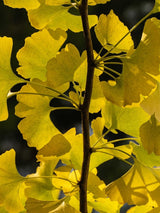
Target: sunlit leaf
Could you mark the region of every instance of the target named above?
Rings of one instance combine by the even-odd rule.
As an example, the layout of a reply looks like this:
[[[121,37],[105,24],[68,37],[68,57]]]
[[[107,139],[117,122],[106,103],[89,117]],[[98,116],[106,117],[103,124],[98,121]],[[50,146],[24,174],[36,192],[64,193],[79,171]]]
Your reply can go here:
[[[70,195],[70,196],[74,194],[78,191],[78,182],[80,178],[80,174],[79,171],[75,170],[73,171],[72,167],[68,166],[63,166],[59,167],[54,171],[56,175],[54,179],[52,181],[53,185],[58,188],[62,190],[66,195]]]
[[[108,198],[99,198],[94,200],[89,197],[88,200],[88,205],[91,206],[97,211],[101,213],[107,213],[105,212],[109,213],[110,212],[115,213],[119,213],[121,205],[117,202],[116,201],[112,201]]]
[[[132,105],[134,106],[130,107],[120,107],[111,103],[111,102],[106,101],[105,105],[102,110],[102,117],[103,117],[105,121],[105,125],[109,130],[109,128],[118,129],[121,131],[125,132],[126,134],[136,137],[140,136],[139,135],[139,129],[142,124],[148,120],[150,116],[140,107]]]
[[[28,213],[47,213],[51,212],[55,209],[62,203],[64,202],[65,198],[55,201],[42,201],[31,198],[28,198],[26,202],[25,208],[26,208]]]
[[[129,58],[122,59],[123,63],[123,70],[122,74],[116,81],[116,85],[112,86],[107,83],[103,81],[102,85],[105,97],[109,100],[116,104],[121,106],[124,105],[129,105],[135,102],[139,102],[141,96],[148,96],[152,90],[156,85],[156,81],[150,75],[159,75],[160,51],[159,47],[160,43],[160,39],[157,39],[157,35],[160,35],[160,22],[157,18],[152,18],[148,20],[147,19],[144,29],[141,41],[137,49],[133,53]]]
[[[34,79],[32,78],[37,78],[43,81],[47,80],[46,79],[46,67],[47,63],[51,58],[55,57],[58,51],[65,40],[66,38],[66,33],[60,29],[55,30],[57,31],[48,30],[44,29],[44,30],[32,34],[32,36],[25,39],[25,43],[24,47],[19,50],[17,54],[17,58],[19,62],[20,66],[17,70],[19,74],[25,78],[29,78]]]
[[[117,201],[122,204],[127,203],[133,205],[142,205],[146,204],[149,200],[152,202],[152,200],[158,204],[159,204],[159,200],[158,196],[160,192],[160,170],[158,169],[146,167],[135,161],[135,163],[133,167],[124,175],[118,179],[107,186],[106,192],[110,199],[113,200]]]
[[[154,6],[152,10],[152,13],[155,13],[160,12],[160,0],[155,0],[155,2]]]
[[[144,99],[144,100],[141,104],[142,108],[148,113],[151,115],[155,114],[156,119],[160,121],[160,109],[159,111],[160,107],[160,83],[157,82],[157,87],[156,89],[148,98]]]
[[[70,6],[66,7],[60,6],[52,6],[44,4],[40,4],[42,5],[38,8],[34,10],[29,10],[28,13],[29,19],[32,26],[38,29],[46,28],[50,28],[54,30],[58,28],[60,28],[66,31],[66,30],[70,29],[75,32],[77,32],[82,31],[82,27],[81,18],[78,14],[78,16],[73,15],[67,11],[72,7]],[[92,15],[90,16],[89,17],[90,27],[94,26],[97,22],[97,17],[93,15]]]
[[[23,0],[19,1],[11,0],[3,0],[5,5],[15,8],[26,8],[27,10],[34,9],[38,8],[40,5],[39,1],[37,0]]]
[[[139,161],[144,165],[149,167],[153,167],[157,166],[157,168],[160,164],[160,157],[156,155],[152,152],[153,153],[148,154],[147,149],[146,151],[142,145],[137,145],[133,143],[132,142],[133,149],[133,153],[136,157],[138,160]]]
[[[33,146],[37,148],[38,149],[40,149],[45,145],[51,140],[53,136],[59,133],[59,130],[55,127],[51,121],[50,116],[50,112],[55,109],[51,107],[50,107],[49,103],[50,103],[51,98],[45,96],[37,95],[35,90],[31,87],[31,86],[27,85],[22,87],[21,92],[24,93],[36,93],[34,94],[22,94],[17,96],[18,104],[16,107],[16,115],[24,119],[20,121],[20,122],[18,126],[19,129],[23,135],[23,139],[27,140],[29,146]]]
[[[76,169],[80,170],[82,165],[83,155],[83,139],[82,134],[80,134],[76,135],[76,132],[74,128],[71,129],[64,134],[64,136],[68,141],[71,145],[72,148],[71,149],[68,153],[62,156],[62,161],[67,164],[69,165],[72,164],[74,169]]]
[[[24,194],[24,191],[25,187],[24,182],[25,178],[20,175],[17,170],[15,162],[15,152],[12,148],[10,151],[6,151],[4,154],[0,155],[0,206],[2,205],[6,211],[16,213],[24,210],[24,206],[26,198]]]
[[[39,150],[38,155],[43,155],[44,157],[51,156],[58,156],[56,157],[63,155],[68,152],[71,148],[71,147],[70,143],[66,140],[64,136],[60,134],[56,135],[55,135],[48,144],[47,143],[44,147]]]
[[[37,169],[36,173],[28,175],[27,178],[26,183],[27,187],[26,192],[27,197],[45,201],[50,201],[57,200],[59,195],[59,190],[56,189],[52,183],[52,180],[53,172],[58,162],[58,158],[43,158],[43,157],[38,155],[37,157],[40,162],[40,166]]]
[[[94,76],[93,83],[93,88],[92,93],[90,106],[89,111],[91,113],[95,113],[100,111],[103,107],[105,103],[105,99],[101,85],[101,84],[97,76]]]
[[[10,60],[13,43],[11,38],[4,37],[0,37],[0,52],[2,53],[0,59],[0,121],[6,120],[8,117],[7,100],[7,96],[9,92],[10,89],[15,85],[23,82],[23,79],[17,77],[13,72],[10,65]]]
[[[101,44],[105,49],[110,50],[114,47],[114,46],[123,36],[129,32],[128,28],[125,26],[124,25],[114,13],[112,9],[109,14],[107,16],[103,14],[101,15],[100,15],[98,23],[95,28],[95,32],[98,39]],[[134,45],[132,38],[130,34],[127,35],[125,39],[112,50],[112,53],[127,52],[128,52],[130,48]]]
[[[65,48],[61,50],[60,54],[57,55],[56,58],[51,59],[48,63],[47,67],[48,73],[47,71],[47,76],[49,84],[55,87],[65,83],[69,81],[73,81],[75,71],[78,70],[83,70],[83,64],[85,60],[86,62],[86,54],[83,54],[81,57],[78,50],[74,45],[70,44],[68,44]],[[84,79],[86,77],[81,73]],[[75,79],[76,81],[76,76]],[[80,82],[81,84],[81,79]],[[82,69],[81,67],[82,65]]]
[[[160,122],[156,120],[155,116],[153,115],[150,120],[144,123],[140,128],[140,136],[144,149],[146,149],[147,150],[149,154],[153,152],[157,155],[160,155],[160,126]]]

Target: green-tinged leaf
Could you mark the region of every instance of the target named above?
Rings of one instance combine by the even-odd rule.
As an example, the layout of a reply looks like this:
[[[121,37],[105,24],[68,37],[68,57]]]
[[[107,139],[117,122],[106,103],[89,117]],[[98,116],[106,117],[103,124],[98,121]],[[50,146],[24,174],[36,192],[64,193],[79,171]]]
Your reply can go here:
[[[64,136],[60,134],[56,135],[55,135],[48,144],[47,144],[42,148],[39,150],[38,155],[44,155],[42,156],[47,157],[58,156],[56,157],[66,154],[71,148],[71,147],[70,143],[66,140]]]
[[[45,201],[50,201],[57,200],[59,196],[60,191],[54,187],[53,183],[52,185],[53,172],[58,162],[58,158],[54,157],[50,158],[45,158],[41,156],[38,155],[37,158],[39,162],[40,160],[40,165],[37,169],[37,170],[35,174],[31,174],[27,176],[26,184],[27,186],[26,193],[27,197]]]
[[[160,155],[160,122],[156,120],[155,116],[153,115],[150,120],[144,123],[140,128],[140,136],[142,144],[144,148],[149,154],[153,152],[154,153],[157,155]]]
[[[157,87],[156,89],[148,98],[144,99],[142,103],[141,104],[142,108],[148,113],[151,115],[155,114],[156,119],[160,121],[160,109],[159,111],[160,107],[160,83],[157,82]]]
[[[133,205],[143,205],[147,203],[148,201],[152,203],[153,203],[153,201],[158,204],[160,203],[159,199],[160,187],[160,170],[158,169],[146,167],[142,165],[136,160],[135,159],[135,163],[133,167],[124,175],[118,179],[107,186],[106,193],[111,200],[113,200],[117,201],[122,204],[127,203]]]
[[[61,199],[56,201],[42,201],[31,198],[28,198],[26,202],[26,203],[25,207],[28,213],[47,213],[54,212],[54,208],[55,209],[63,203],[66,198]]]
[[[0,50],[1,54],[0,61],[0,121],[6,120],[8,117],[7,100],[7,96],[9,92],[10,89],[15,85],[19,83],[23,83],[24,82],[23,79],[17,77],[13,72],[10,65],[10,60],[12,49],[13,43],[11,38],[4,37],[0,37]]]
[[[55,109],[51,107],[50,107],[49,103],[50,103],[51,98],[45,96],[37,95],[37,91],[32,88],[32,87],[28,85],[24,85],[26,86],[23,86],[20,92],[25,93],[35,93],[33,94],[22,94],[17,96],[18,103],[15,110],[16,110],[16,115],[24,119],[20,121],[20,122],[18,126],[19,129],[23,135],[23,139],[27,140],[29,146],[38,148],[39,150],[51,140],[53,136],[59,133],[59,131],[53,124],[50,119],[50,112]]]
[[[109,14],[107,16],[103,14],[101,15],[100,15],[98,23],[95,28],[95,31],[97,38],[103,47],[108,50],[111,50],[117,42],[123,38],[129,31],[127,27],[125,26],[124,25],[114,13],[112,9]],[[134,44],[132,38],[130,34],[127,35],[123,41],[118,44],[112,51],[112,53],[128,52],[131,47],[133,47]]]
[[[139,102],[141,96],[148,96],[152,90],[156,87],[156,80],[150,76],[153,75],[159,75],[160,51],[159,47],[160,41],[156,36],[160,36],[160,21],[155,18],[147,19],[144,29],[141,41],[137,48],[129,58],[122,59],[123,63],[123,70],[122,74],[116,81],[116,85],[112,86],[107,83],[103,81],[102,85],[105,97],[109,100],[116,104],[121,106],[124,105],[129,105],[135,102]]]
[[[16,168],[15,159],[15,152],[12,148],[10,151],[6,151],[4,154],[0,155],[0,206],[4,206],[2,207],[9,212],[16,213],[17,213],[24,210],[24,206],[26,198],[24,194],[24,190],[25,188],[24,182],[25,178],[21,176],[18,172]]]
[[[5,5],[15,8],[24,8],[28,10],[33,9],[35,9],[39,7],[40,5],[39,1],[37,0],[22,0],[18,1],[12,0],[3,0]]]
[[[145,150],[143,146],[140,144],[141,145],[137,145],[133,143],[132,142],[133,149],[133,153],[136,157],[138,160],[139,161],[144,165],[150,167],[159,167],[160,163],[160,157],[154,154],[155,153],[148,154],[147,150]]]
[[[37,78],[43,81],[47,80],[46,79],[46,67],[47,63],[51,58],[55,57],[58,51],[65,40],[66,38],[66,33],[60,29],[55,30],[57,31],[48,30],[44,29],[44,30],[32,34],[32,36],[25,39],[25,43],[24,47],[19,50],[17,54],[17,58],[19,62],[20,66],[17,70],[19,74],[25,78],[29,78],[34,79],[32,78]]]
[[[96,200],[92,199],[89,196],[88,201],[88,205],[92,207],[97,211],[101,213],[107,213],[111,212],[114,213],[118,213],[120,212],[120,208],[121,206],[118,202],[114,201],[112,201],[108,198],[97,198]]]
[[[61,6],[53,6],[47,5],[42,3],[40,7],[34,10],[29,10],[28,12],[29,20],[33,27],[37,28],[38,29],[46,28],[50,28],[54,30],[58,28],[60,28],[66,31],[69,29],[70,29],[75,32],[83,31],[82,30],[82,24],[80,15],[73,15],[69,12],[68,11],[72,6],[65,7]],[[93,15],[90,15],[89,18],[90,27],[94,26],[97,22],[97,16]]]
[[[119,129],[119,130],[124,132],[129,135],[136,137],[140,136],[139,135],[139,129],[142,124],[148,120],[150,116],[140,107],[136,106],[137,105],[130,107],[120,107],[111,103],[111,102],[106,101],[105,105],[102,110],[102,117],[103,117],[105,121],[105,125],[108,129],[112,128],[115,129]]]
[[[83,64],[85,60],[86,62],[86,53],[82,54],[82,56],[81,57],[78,50],[74,45],[70,44],[67,44],[65,48],[61,50],[60,54],[57,54],[56,58],[51,59],[48,63],[47,67],[48,73],[47,71],[47,76],[49,84],[53,86],[51,87],[55,87],[70,81],[73,81],[75,71],[77,70],[81,70],[81,68],[83,72]],[[85,74],[84,76],[81,72],[82,78],[81,76],[82,80],[84,78],[85,80]],[[76,76],[75,79],[76,80],[77,80]],[[80,79],[80,83],[82,83]]]

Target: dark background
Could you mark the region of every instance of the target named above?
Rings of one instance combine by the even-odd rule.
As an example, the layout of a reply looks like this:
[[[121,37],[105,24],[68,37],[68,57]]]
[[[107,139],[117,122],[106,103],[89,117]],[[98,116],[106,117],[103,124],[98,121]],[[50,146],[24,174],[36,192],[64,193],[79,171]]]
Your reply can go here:
[[[16,159],[17,167],[20,173],[25,176],[30,173],[35,172],[37,165],[35,157],[37,151],[33,148],[29,148],[17,128],[18,122],[21,120],[14,115],[14,107],[16,103],[16,98],[14,97],[8,100],[9,114],[9,119],[6,121],[0,123],[0,154],[12,148],[16,149]],[[0,36],[7,36],[13,38],[13,50],[11,62],[12,67],[14,72],[18,66],[18,63],[16,59],[16,53],[24,44],[24,39],[29,36],[37,30],[30,26],[28,20],[26,11],[23,9],[13,9],[3,5],[3,1],[0,1]],[[90,8],[90,15],[95,13],[98,15],[101,13],[107,14],[112,8],[117,15],[118,15],[121,21],[130,28],[135,24],[147,13],[152,9],[154,4],[154,0],[113,0],[105,5],[98,5],[94,7]],[[107,184],[116,178],[120,177],[128,168],[125,164],[116,159],[114,159],[101,165],[98,169],[98,173],[100,178],[104,179]],[[53,115],[51,115],[57,127],[58,127],[64,132],[76,124],[79,124],[80,120],[80,115],[77,113],[73,114],[73,112],[67,111],[61,112]],[[75,39],[75,35],[72,31],[68,31],[68,37],[67,42],[72,42],[82,51],[83,43],[83,33],[77,33]],[[136,47],[140,41],[141,35],[143,28],[143,22],[132,34],[133,39]],[[92,30],[94,41],[94,47],[98,52],[100,46],[95,37],[93,30]],[[110,138],[117,137],[121,137],[123,133],[121,133],[117,136],[110,134]],[[91,119],[96,116],[91,115]]]

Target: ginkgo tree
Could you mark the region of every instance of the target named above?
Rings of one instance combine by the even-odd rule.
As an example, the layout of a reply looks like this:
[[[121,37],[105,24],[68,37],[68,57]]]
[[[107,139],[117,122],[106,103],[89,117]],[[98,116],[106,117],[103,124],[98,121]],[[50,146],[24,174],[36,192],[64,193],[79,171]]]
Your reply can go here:
[[[88,6],[94,6],[98,4],[105,4],[111,0],[4,0],[5,5],[15,8],[26,8],[30,24],[38,30],[25,40],[25,45],[16,53],[19,64],[16,75],[12,70],[10,63],[13,42],[12,38],[0,37],[0,50],[1,54],[0,61],[0,120],[4,122],[8,117],[7,99],[15,95],[18,102],[15,108],[15,114],[22,119],[17,127],[30,147],[35,147],[38,151],[36,157],[39,164],[35,173],[23,177],[17,171],[15,161],[16,152],[12,149],[0,155],[0,212],[7,213],[32,213],[65,212],[76,213],[80,212],[85,213],[90,212],[94,209],[101,213],[115,213],[120,212],[121,207],[126,203],[133,206],[126,212],[160,212],[160,168],[160,64],[160,20],[154,17],[154,13],[160,12],[160,1],[156,0],[153,9],[133,27],[129,30],[120,20],[113,10],[106,14],[102,14],[98,17],[94,15],[88,15]],[[58,129],[50,117],[51,112],[64,109],[80,111],[81,117],[82,133],[76,134],[76,128],[72,128],[63,133]],[[124,175],[107,185],[97,176],[97,167],[104,162],[110,160],[115,157],[132,167]],[[86,46],[82,54],[72,43],[66,43],[68,29],[75,33],[83,31]],[[144,20],[145,23],[139,46],[135,49],[131,34]],[[93,26],[95,34],[102,47],[99,52],[93,49],[92,40],[90,30]],[[117,134],[119,129],[129,137],[112,140],[106,139],[109,133]],[[70,103],[70,105],[54,106],[50,104],[55,98]],[[90,123],[89,116],[93,113],[98,113],[99,116]],[[112,63],[122,67],[122,72],[111,68]],[[15,93],[11,90],[17,84],[21,84],[21,89]],[[101,75],[109,76],[111,80],[102,80]]]

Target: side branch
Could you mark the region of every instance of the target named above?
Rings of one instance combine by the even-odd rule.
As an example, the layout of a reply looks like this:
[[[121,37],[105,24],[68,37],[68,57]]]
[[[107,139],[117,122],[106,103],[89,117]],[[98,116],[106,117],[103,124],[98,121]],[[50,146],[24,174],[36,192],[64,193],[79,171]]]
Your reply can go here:
[[[89,108],[91,99],[93,83],[94,69],[94,64],[93,47],[92,42],[89,25],[88,18],[88,0],[82,0],[80,5],[79,8],[82,20],[84,34],[85,38],[87,55],[87,61],[88,65],[87,72],[87,76],[85,94],[83,105],[81,106],[82,118],[83,139],[83,162],[82,166],[81,179],[79,183],[80,191],[80,211],[83,213],[87,213],[87,184],[89,172],[90,157],[91,153],[90,142],[89,118]]]

